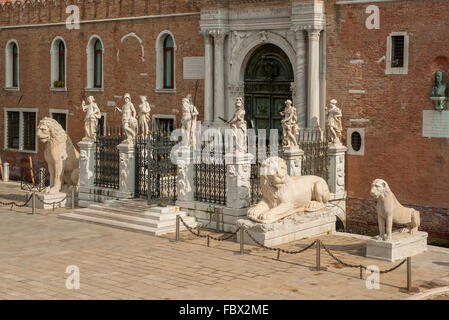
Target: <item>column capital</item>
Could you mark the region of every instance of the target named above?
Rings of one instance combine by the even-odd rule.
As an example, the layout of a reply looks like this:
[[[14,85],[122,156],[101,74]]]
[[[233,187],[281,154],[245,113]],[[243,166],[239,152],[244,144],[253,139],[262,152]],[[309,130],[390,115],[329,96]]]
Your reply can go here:
[[[315,41],[319,41],[320,37],[321,29],[311,28],[309,29],[307,29],[309,37],[309,40]]]
[[[216,43],[221,45],[224,44],[224,41],[229,32],[227,30],[221,29],[211,29],[213,30],[209,30],[209,34],[214,37],[214,39]]]

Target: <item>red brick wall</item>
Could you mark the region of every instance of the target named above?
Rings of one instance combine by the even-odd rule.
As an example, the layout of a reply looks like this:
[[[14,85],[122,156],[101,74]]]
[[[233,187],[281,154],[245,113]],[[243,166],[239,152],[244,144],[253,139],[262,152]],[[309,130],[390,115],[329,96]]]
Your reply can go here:
[[[422,111],[433,109],[429,97],[435,71],[440,68],[445,74],[444,81],[449,83],[449,2],[442,0],[422,0],[418,1],[400,1],[375,3],[380,9],[380,29],[368,30],[365,26],[367,4],[347,5],[335,5],[335,1],[327,2],[327,97],[337,99],[342,107],[345,127],[366,127],[365,156],[347,156],[346,170],[348,197],[348,220],[354,222],[369,221],[376,224],[376,214],[369,195],[370,184],[376,178],[385,179],[401,203],[420,206],[422,217],[422,229],[449,240],[449,139],[422,137]],[[410,41],[408,75],[385,75],[385,62],[377,63],[380,58],[386,55],[386,37],[393,31],[408,31]],[[350,119],[365,118],[371,120],[365,125],[350,123]],[[366,94],[360,95],[348,94],[349,89],[365,90]],[[353,59],[362,59],[365,63],[355,65],[348,62]]]
[[[128,91],[137,110],[140,102],[139,95],[146,95],[150,104],[155,104],[152,114],[173,114],[180,122],[180,103],[182,98],[195,91],[195,80],[183,80],[183,56],[204,56],[203,38],[199,33],[199,14],[177,17],[164,17],[153,19],[80,24],[80,30],[68,30],[64,25],[34,28],[6,29],[1,31],[0,52],[0,88],[5,87],[4,53],[7,41],[13,38],[18,41],[20,60],[20,92],[12,92],[0,91],[0,136],[1,154],[3,161],[7,160],[13,166],[26,162],[29,154],[4,152],[4,116],[3,107],[15,107],[19,99],[23,95],[19,108],[39,108],[38,119],[49,116],[49,108],[69,109],[68,124],[68,133],[74,143],[80,141],[84,135],[84,114],[81,109],[81,101],[92,94],[102,112],[107,112],[107,125],[120,125],[121,114],[107,105],[107,101],[115,101],[119,107],[125,102],[113,96],[122,96]],[[90,20],[107,18],[191,12],[199,12],[198,8],[194,7],[191,1],[178,0],[158,1],[122,0],[120,10],[119,1],[108,0],[91,3],[80,1],[81,20]],[[166,30],[172,31],[177,47],[176,54],[176,93],[156,93],[156,39],[160,32]],[[59,7],[62,1],[57,1],[57,6],[47,5],[31,9],[27,6],[22,10],[6,8],[0,14],[0,25],[35,24],[65,21],[68,14],[65,14],[65,6]],[[86,48],[89,38],[95,34],[100,36],[104,45],[104,92],[86,92],[87,82],[87,63]],[[67,56],[66,79],[67,92],[50,92],[50,54],[51,44],[56,35],[65,39]],[[204,83],[200,80],[196,101],[201,120],[203,113],[203,93]],[[140,60],[142,56],[140,42],[135,37],[127,37],[122,44],[120,38],[133,31],[142,39],[145,52],[145,61]],[[37,155],[31,154],[37,165],[43,161],[43,145],[39,143]],[[120,62],[117,61],[117,50],[120,50]],[[148,1],[148,11],[144,8]],[[140,76],[145,72],[149,76]]]

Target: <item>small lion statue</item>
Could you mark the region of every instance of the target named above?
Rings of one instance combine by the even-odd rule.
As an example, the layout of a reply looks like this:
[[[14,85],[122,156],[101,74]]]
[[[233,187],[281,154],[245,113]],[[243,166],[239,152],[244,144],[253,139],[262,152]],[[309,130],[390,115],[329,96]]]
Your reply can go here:
[[[392,241],[392,227],[393,223],[403,224],[407,226],[410,234],[414,234],[417,232],[420,225],[420,212],[414,209],[403,207],[399,202],[389,187],[386,181],[379,179],[375,179],[371,186],[371,196],[377,199],[377,211],[378,217],[379,235],[375,238],[387,241]]]
[[[292,177],[288,175],[287,170],[286,162],[282,159],[278,157],[271,157],[263,162],[260,171],[260,182],[263,198],[264,199],[249,209],[247,214],[248,218],[256,222],[263,223],[272,223],[299,212],[309,212],[321,210],[326,208],[326,204],[330,198],[330,192],[327,183],[321,177],[315,176],[296,176]]]
[[[50,175],[50,186],[46,188],[45,193],[55,194],[64,191],[69,191],[70,187],[78,187],[79,183],[79,154],[73,145],[71,140],[58,122],[52,118],[46,117],[39,122],[37,133],[37,136],[45,146],[44,157],[47,163]]]

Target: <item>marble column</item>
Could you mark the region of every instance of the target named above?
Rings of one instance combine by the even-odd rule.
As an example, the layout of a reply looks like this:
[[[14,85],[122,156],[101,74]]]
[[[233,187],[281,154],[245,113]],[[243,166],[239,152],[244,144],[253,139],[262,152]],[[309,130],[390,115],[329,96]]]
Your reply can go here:
[[[126,143],[122,143],[117,146],[119,153],[120,162],[119,165],[119,198],[128,198],[133,197],[135,192],[135,148],[134,144]]]
[[[225,100],[224,92],[225,94],[224,77],[225,72],[224,63],[224,43],[226,35],[223,31],[217,30],[212,33],[214,36],[214,64],[215,68],[214,73],[214,122],[219,123],[223,123],[218,117],[225,118]]]
[[[195,179],[194,167],[193,154],[191,148],[181,148],[178,154],[177,162],[177,203],[181,204],[183,202],[194,202],[194,177]],[[181,155],[184,154],[185,156]]]
[[[241,154],[231,153],[226,155],[225,164],[226,162],[226,208],[237,209],[250,207],[251,203],[251,185],[250,181],[251,173],[251,161],[253,156],[250,154]]]
[[[287,167],[287,171],[290,176],[301,176],[302,174],[302,160],[304,155],[304,151],[298,148],[284,148],[281,152],[281,157],[286,161]]]
[[[208,33],[204,35],[205,45],[205,74],[204,85],[205,89],[204,96],[205,99],[204,104],[204,120],[206,124],[211,123],[214,119],[214,112],[213,108],[214,102],[214,92],[213,87],[214,78],[213,80],[214,71],[213,67],[214,63],[213,58],[214,60],[213,54],[214,56],[213,47],[213,42],[211,37]]]
[[[295,30],[296,48],[296,76],[294,88],[295,92],[294,94],[295,98],[294,105],[296,106],[298,118],[298,124],[300,128],[305,128],[307,125],[307,119],[308,115],[306,101],[307,103],[307,80],[306,73],[307,75],[306,64],[306,47],[304,30],[300,29]]]
[[[330,145],[328,151],[329,160],[328,175],[328,183],[330,191],[335,195],[333,199],[341,199],[345,198],[345,156],[347,149],[345,146],[339,145]]]
[[[308,29],[309,45],[309,58],[308,81],[308,122],[307,124],[308,128],[314,128],[320,124],[320,55],[319,44],[320,34],[321,30],[317,29]]]
[[[80,187],[90,187],[94,186],[95,172],[95,149],[96,151],[95,141],[83,140],[78,143],[80,151],[79,166],[80,164]]]

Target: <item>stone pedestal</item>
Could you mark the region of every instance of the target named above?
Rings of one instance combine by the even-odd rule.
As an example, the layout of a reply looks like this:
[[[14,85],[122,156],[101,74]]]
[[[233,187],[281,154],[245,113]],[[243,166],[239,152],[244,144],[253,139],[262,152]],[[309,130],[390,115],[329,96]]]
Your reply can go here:
[[[382,260],[386,260],[392,262],[405,259],[405,258],[414,256],[427,250],[427,240],[428,234],[425,232],[418,232],[414,235],[412,235],[407,232],[394,231],[392,235],[392,240],[390,241],[377,240],[376,238],[368,239],[366,242],[366,257],[374,258]]]
[[[322,211],[306,213],[298,213],[284,219],[279,222],[267,224],[256,223],[248,219],[241,219],[237,221],[238,225],[243,227],[248,230],[252,237],[263,245],[271,247],[306,238],[318,236],[331,233],[335,231],[335,225],[336,219],[334,214],[326,209]],[[246,233],[244,239],[245,243],[254,245],[255,244]],[[240,235],[238,232],[237,237],[237,241],[240,241]]]
[[[281,157],[286,161],[287,167],[287,171],[290,176],[301,176],[302,170],[302,159],[304,155],[304,151],[298,148],[284,148],[281,153]]]
[[[80,186],[89,187],[94,186],[95,172],[95,141],[87,140],[83,140],[78,143],[80,150],[79,164],[80,166]]]
[[[250,154],[242,154],[237,153],[233,154],[226,154],[225,158],[226,168],[226,208],[238,209],[250,207],[251,201],[251,187],[250,183],[251,169],[251,160],[253,156]]]
[[[120,172],[119,177],[119,190],[123,197],[133,197],[135,192],[135,148],[134,144],[130,144],[125,142],[117,146],[119,153],[120,161],[119,168]]]
[[[346,197],[345,190],[345,156],[347,149],[344,145],[330,145],[328,150],[329,162],[328,173],[329,171],[328,180],[328,184],[330,192],[334,194],[334,199],[343,199]]]
[[[47,210],[55,208],[62,208],[70,206],[71,203],[70,194],[62,193],[48,194],[40,193],[36,193],[36,198],[35,202],[37,210],[38,209],[42,209]],[[32,206],[32,203],[30,202],[29,206]]]
[[[193,155],[192,151],[188,148],[180,148],[178,156],[176,160],[177,166],[177,200],[183,202],[189,202],[194,201],[194,179],[195,175],[194,170]],[[184,156],[181,155],[184,154]]]

